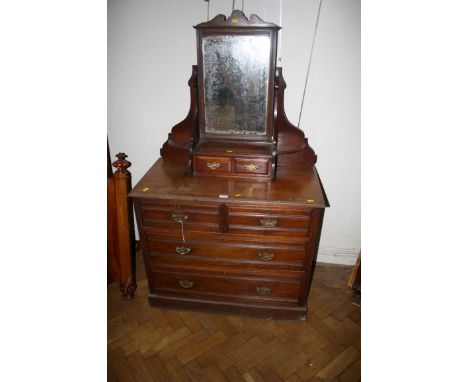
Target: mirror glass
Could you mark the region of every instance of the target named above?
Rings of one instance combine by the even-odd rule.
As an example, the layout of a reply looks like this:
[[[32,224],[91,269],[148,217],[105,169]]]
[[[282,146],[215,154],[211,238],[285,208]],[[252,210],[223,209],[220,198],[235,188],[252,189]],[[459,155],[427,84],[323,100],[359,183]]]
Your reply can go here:
[[[205,36],[202,40],[202,50],[204,70],[205,132],[211,134],[234,134],[265,135],[267,122],[267,106],[270,52],[271,44],[269,36],[261,35],[218,35],[216,36]]]

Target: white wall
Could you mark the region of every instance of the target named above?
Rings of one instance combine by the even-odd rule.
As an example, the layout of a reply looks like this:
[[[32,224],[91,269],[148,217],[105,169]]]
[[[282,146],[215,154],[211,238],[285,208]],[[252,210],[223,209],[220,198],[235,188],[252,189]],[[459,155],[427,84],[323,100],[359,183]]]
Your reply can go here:
[[[159,151],[172,127],[186,116],[189,106],[189,90],[187,83],[191,73],[191,65],[196,64],[195,31],[192,26],[207,19],[207,3],[202,0],[178,0],[166,1],[144,0],[108,0],[108,135],[111,155],[121,151],[126,152],[132,164],[133,185],[139,180],[159,156]],[[353,264],[360,245],[360,0],[323,0],[316,40],[300,125],[318,156],[317,166],[332,207],[326,210],[318,261]],[[283,66],[283,74],[288,86],[285,95],[285,107],[289,120],[296,125],[298,121],[319,0],[244,0],[244,11],[248,17],[253,12],[265,20],[281,25],[283,29],[280,35],[278,65]],[[232,0],[210,0],[210,19],[219,13],[230,15],[232,8]],[[236,8],[241,8],[242,0],[236,0]]]

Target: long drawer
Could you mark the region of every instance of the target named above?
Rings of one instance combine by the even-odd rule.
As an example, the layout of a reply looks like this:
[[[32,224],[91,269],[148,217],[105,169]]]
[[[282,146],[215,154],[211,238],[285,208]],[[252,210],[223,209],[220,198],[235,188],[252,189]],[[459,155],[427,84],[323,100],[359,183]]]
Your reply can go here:
[[[210,266],[214,264],[226,266],[252,266],[265,268],[304,269],[305,244],[285,243],[280,243],[270,244],[263,242],[252,242],[248,243],[234,242],[199,241],[193,240],[182,242],[182,240],[167,240],[157,236],[146,235],[146,247],[151,265],[156,266],[163,264],[189,264],[196,265],[206,264]]]
[[[217,275],[200,272],[192,273],[186,273],[175,271],[163,271],[153,270],[148,278],[149,286],[151,292],[166,292],[199,298],[209,299],[224,296],[230,296],[234,298],[245,298],[268,301],[297,302],[299,297],[300,287],[300,280],[277,279],[256,277],[245,277],[234,275]]]

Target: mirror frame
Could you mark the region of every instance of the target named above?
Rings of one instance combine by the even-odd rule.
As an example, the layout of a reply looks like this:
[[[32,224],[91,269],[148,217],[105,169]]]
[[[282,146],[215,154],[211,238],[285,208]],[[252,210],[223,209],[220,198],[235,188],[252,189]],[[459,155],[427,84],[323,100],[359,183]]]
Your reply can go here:
[[[197,31],[197,50],[198,72],[198,113],[199,137],[203,140],[237,140],[261,142],[273,142],[275,138],[274,125],[274,87],[276,66],[277,36],[280,27],[274,24],[265,22],[254,14],[250,16],[250,21],[240,10],[234,10],[232,14],[228,19],[223,15],[219,15],[207,22],[199,24],[194,27]],[[205,88],[204,65],[204,58],[202,52],[202,42],[204,37],[211,36],[227,36],[248,36],[265,35],[270,38],[270,52],[267,94],[266,117],[266,125],[265,134],[208,133],[205,129]]]

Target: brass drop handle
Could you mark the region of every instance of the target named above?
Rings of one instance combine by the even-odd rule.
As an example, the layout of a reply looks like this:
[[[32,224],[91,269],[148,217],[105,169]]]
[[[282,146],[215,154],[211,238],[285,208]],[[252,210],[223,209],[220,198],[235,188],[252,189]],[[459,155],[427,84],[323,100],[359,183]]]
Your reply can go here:
[[[182,212],[183,213],[172,213],[172,217],[174,221],[178,223],[182,223],[188,219],[188,215]]]
[[[258,166],[252,163],[248,164],[247,164],[244,166],[246,170],[250,171],[251,172],[252,172],[258,169]]]
[[[267,227],[275,227],[277,225],[277,221],[276,219],[272,219],[266,218],[268,219],[261,219],[260,222],[262,226]]]
[[[207,162],[207,167],[213,170],[218,169],[221,165],[221,163],[217,162]]]
[[[185,247],[176,247],[175,249],[178,254],[182,255],[186,255],[190,253],[191,252],[191,248]]]
[[[265,252],[259,252],[258,254],[258,258],[265,261],[269,261],[273,259],[274,258],[274,254],[273,253]]]
[[[257,292],[261,295],[266,295],[270,293],[271,292],[271,288],[270,288],[263,286],[262,287],[258,287],[256,288]]]
[[[180,286],[187,289],[192,287],[194,283],[192,282],[194,281],[184,280],[180,280],[179,283]]]

